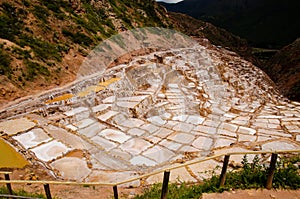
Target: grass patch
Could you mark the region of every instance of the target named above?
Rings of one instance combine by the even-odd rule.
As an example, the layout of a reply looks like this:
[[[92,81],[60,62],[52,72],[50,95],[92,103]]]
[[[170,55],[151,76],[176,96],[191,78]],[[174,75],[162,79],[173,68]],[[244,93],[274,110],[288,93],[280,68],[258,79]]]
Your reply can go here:
[[[179,183],[173,183],[169,184],[168,198],[180,199],[184,199],[189,198],[199,199],[203,193],[208,193],[228,191],[232,189],[240,189],[263,188],[266,183],[268,172],[268,167],[261,164],[260,159],[256,155],[252,163],[248,163],[247,156],[244,156],[242,163],[243,167],[237,171],[228,172],[225,185],[221,187],[218,186],[219,182],[219,175],[214,175],[209,179],[205,179],[202,183],[195,185],[189,185],[185,183],[177,184]],[[300,154],[291,158],[284,158],[280,159],[277,163],[277,167],[274,175],[273,184],[273,188],[296,189],[300,189],[300,181],[299,168],[294,164],[300,162]],[[139,195],[134,198],[136,199],[153,199],[160,198],[161,194],[161,184],[156,184],[146,189],[143,195]]]
[[[37,193],[29,193],[24,190],[16,190],[18,191],[13,191],[13,194],[18,196],[22,196],[35,198],[39,198],[46,199],[46,195],[45,197],[43,194]],[[9,194],[7,188],[3,186],[1,187],[0,188],[0,194]]]

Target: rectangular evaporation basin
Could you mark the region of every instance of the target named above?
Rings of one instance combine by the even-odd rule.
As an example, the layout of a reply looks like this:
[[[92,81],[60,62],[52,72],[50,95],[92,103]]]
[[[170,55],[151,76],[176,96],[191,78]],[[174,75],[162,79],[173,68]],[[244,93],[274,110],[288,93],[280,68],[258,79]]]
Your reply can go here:
[[[28,164],[28,163],[21,154],[17,153],[10,145],[0,138],[0,169],[3,168],[22,168]]]

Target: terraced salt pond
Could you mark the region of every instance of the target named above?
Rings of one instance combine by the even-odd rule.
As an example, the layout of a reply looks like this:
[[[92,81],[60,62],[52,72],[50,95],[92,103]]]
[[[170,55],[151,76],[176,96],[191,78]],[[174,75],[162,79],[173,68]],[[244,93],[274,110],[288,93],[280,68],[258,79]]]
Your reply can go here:
[[[222,52],[218,49],[207,49],[201,45],[197,47],[157,52],[135,58],[127,64],[110,68],[94,85],[76,86],[76,91],[69,88],[36,99],[39,103],[30,102],[25,106],[20,105],[1,113],[0,131],[16,143],[21,148],[31,153],[35,160],[44,164],[46,169],[58,179],[65,180],[115,182],[184,162],[226,152],[238,152],[268,150],[300,150],[300,103],[288,101],[279,95],[266,75],[252,64],[229,52]],[[221,164],[222,160],[211,160],[200,165],[194,165],[175,170],[171,176],[171,180],[199,181],[208,176],[205,171],[210,170]],[[161,174],[140,181],[132,182],[133,186],[161,181]],[[242,156],[236,156],[230,160],[236,163],[241,161]],[[267,155],[264,160],[269,161]]]

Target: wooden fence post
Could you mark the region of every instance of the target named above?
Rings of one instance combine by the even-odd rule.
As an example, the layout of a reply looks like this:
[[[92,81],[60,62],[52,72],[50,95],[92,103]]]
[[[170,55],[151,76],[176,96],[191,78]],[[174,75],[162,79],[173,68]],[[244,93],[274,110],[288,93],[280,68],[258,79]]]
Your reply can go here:
[[[118,199],[118,192],[116,184],[114,187],[113,185],[114,198],[114,199]]]
[[[50,188],[49,184],[44,184],[44,189],[46,194],[46,198],[48,199],[52,199],[51,192],[50,193]]]
[[[10,183],[6,183],[6,186],[10,195],[14,195],[13,194],[12,188]],[[5,178],[5,180],[9,181],[10,179],[10,178],[9,174],[4,174]]]
[[[269,169],[268,174],[266,185],[267,190],[268,189],[271,189],[272,188],[272,184],[275,170],[276,166],[276,162],[277,160],[278,154],[272,153],[270,165]]]
[[[226,174],[229,160],[230,156],[231,155],[225,155],[224,158],[224,160],[221,173],[220,177],[219,186],[219,187],[224,186],[226,178]]]
[[[162,188],[161,199],[167,199],[168,190],[168,186],[170,174],[170,171],[166,171],[164,172],[163,183]]]

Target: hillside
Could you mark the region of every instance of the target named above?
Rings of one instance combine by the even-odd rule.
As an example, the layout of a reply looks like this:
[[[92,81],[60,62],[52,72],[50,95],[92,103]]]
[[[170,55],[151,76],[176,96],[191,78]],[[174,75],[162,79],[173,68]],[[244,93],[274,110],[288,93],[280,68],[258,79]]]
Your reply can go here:
[[[234,51],[252,61],[250,50],[246,41],[208,23],[194,19],[186,15],[171,13],[166,13],[166,10],[154,1],[141,1],[129,0],[125,1],[117,0],[107,0],[99,2],[82,0],[70,1],[60,0],[51,2],[51,3],[39,0],[32,1],[22,0],[15,1],[3,1],[0,5],[0,55],[1,59],[0,66],[0,104],[25,96],[36,93],[69,83],[75,79],[80,66],[83,60],[95,46],[111,36],[126,30],[141,27],[157,26],[176,29],[183,32],[188,35],[203,38],[207,38],[213,45],[222,46]]]
[[[300,146],[300,103],[288,100],[282,96],[269,76],[254,64],[250,48],[246,41],[206,22],[200,21],[183,14],[169,13],[153,0],[146,1],[128,0],[60,0],[52,1],[32,0],[17,0],[12,2],[6,1],[1,3],[0,23],[1,27],[0,64],[1,91],[0,102],[0,140],[4,149],[0,151],[7,161],[2,161],[1,169],[12,171],[11,180],[41,180],[44,185],[45,180],[91,183],[68,187],[50,184],[54,195],[56,191],[64,194],[52,196],[62,198],[106,198],[109,186],[99,188],[95,184],[110,185],[120,188],[124,186],[130,196],[134,187],[143,188],[163,180],[163,173],[158,173],[166,168],[171,169],[170,182],[200,183],[215,173],[219,174],[224,161],[223,154],[231,154],[228,171],[242,167],[241,161],[248,162],[243,157],[245,153],[249,153],[248,160],[268,166],[272,151],[278,153],[282,150],[298,150]],[[43,187],[32,182],[25,181],[32,193],[37,191],[38,187]],[[16,162],[14,157],[24,157],[26,165]],[[12,155],[8,156],[5,151],[9,149]],[[262,155],[254,156],[261,151]],[[285,179],[291,179],[284,175]]]
[[[290,99],[300,101],[300,44],[300,39],[297,39],[292,43],[288,45],[282,49],[270,59],[268,63],[266,63],[264,69],[277,85],[283,94],[290,98]]]
[[[189,15],[178,13],[173,12],[169,12],[170,19],[175,22],[175,26],[184,33],[195,38],[207,39],[213,44],[219,47],[235,52],[247,60],[250,61],[259,67],[261,65],[260,61],[252,55],[252,49],[246,40],[239,37],[221,28],[215,26],[210,23],[190,17]]]
[[[229,31],[246,39],[252,44],[257,47],[274,48],[280,48],[294,41],[300,35],[300,25],[298,8],[300,7],[300,2],[297,0],[284,1],[278,0],[201,0],[185,0],[176,4],[170,4],[162,3],[169,11],[185,13],[195,18],[210,22],[215,25],[224,28]]]
[[[171,23],[167,19],[165,11],[152,0],[142,1],[129,0],[125,1],[117,0],[92,1],[86,0],[77,0],[67,1],[63,0],[51,1],[33,0],[35,1],[21,0],[14,1],[1,1],[0,6],[0,95],[0,103],[2,103],[30,94],[62,85],[75,79],[77,70],[85,56],[97,45],[103,40],[121,31],[138,27],[150,26],[171,27]]]

